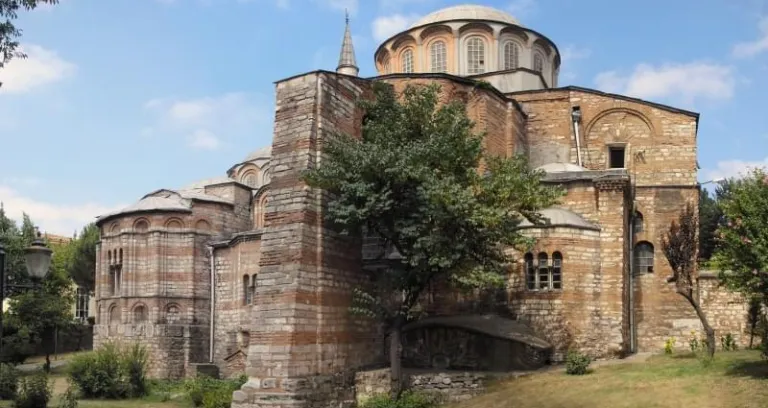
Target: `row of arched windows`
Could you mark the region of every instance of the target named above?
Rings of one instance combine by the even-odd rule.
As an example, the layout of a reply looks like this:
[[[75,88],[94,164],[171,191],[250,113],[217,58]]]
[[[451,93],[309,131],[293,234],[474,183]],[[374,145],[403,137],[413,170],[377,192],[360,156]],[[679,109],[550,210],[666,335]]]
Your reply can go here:
[[[470,37],[466,42],[465,48],[467,65],[467,74],[473,75],[486,73],[486,41],[480,37]],[[442,73],[447,72],[447,58],[446,43],[440,39],[429,44],[429,70],[433,73]],[[515,69],[520,66],[520,45],[513,41],[506,41],[503,46],[502,61],[501,70]],[[402,52],[400,56],[400,65],[403,73],[415,73],[414,54],[413,49],[409,48]],[[539,51],[533,53],[533,70],[540,73],[544,72],[544,58]],[[384,63],[385,73],[389,73],[388,63]]]
[[[526,253],[524,258],[525,262],[525,270],[526,288],[529,290],[558,290],[562,289],[562,278],[563,258],[561,252],[553,252],[551,259],[551,263],[547,253],[541,251],[536,258],[532,253]]]
[[[147,322],[148,318],[148,314],[147,307],[141,303],[134,306],[131,313],[131,322],[135,324],[142,324]],[[168,304],[165,309],[165,320],[167,324],[175,324],[179,322],[181,317],[180,308],[177,304]],[[114,304],[109,308],[108,321],[108,325],[112,326],[122,324],[121,310],[119,306]]]

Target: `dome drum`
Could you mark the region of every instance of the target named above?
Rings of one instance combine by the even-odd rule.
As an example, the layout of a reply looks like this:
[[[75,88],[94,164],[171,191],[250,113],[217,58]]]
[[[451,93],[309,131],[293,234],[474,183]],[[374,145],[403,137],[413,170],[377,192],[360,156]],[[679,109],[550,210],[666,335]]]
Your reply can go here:
[[[488,82],[504,93],[557,87],[560,62],[560,56],[556,45],[544,36],[521,25],[518,20],[506,13],[489,7],[472,5],[462,5],[441,10],[422,18],[407,30],[392,37],[379,46],[375,54],[376,68],[380,74],[443,73],[480,79]]]

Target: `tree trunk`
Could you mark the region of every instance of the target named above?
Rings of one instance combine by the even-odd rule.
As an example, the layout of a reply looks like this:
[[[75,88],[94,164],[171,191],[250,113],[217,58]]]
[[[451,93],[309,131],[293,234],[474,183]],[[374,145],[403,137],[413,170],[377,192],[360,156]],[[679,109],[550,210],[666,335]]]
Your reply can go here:
[[[401,339],[403,322],[401,317],[395,319],[390,336],[390,346],[389,353],[391,376],[391,395],[393,399],[398,399],[403,388],[402,383]]]
[[[683,295],[689,302],[692,306],[696,312],[699,319],[703,327],[706,334],[707,342],[707,353],[710,358],[714,356],[715,351],[716,347],[715,337],[715,333],[714,329],[710,326],[706,317],[698,302],[691,296],[684,294]]]

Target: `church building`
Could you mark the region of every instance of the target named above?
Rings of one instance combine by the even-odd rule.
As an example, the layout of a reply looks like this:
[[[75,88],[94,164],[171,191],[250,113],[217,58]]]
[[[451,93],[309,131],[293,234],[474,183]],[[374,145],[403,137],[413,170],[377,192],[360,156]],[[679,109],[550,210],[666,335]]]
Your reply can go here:
[[[140,341],[150,349],[152,376],[178,378],[213,368],[223,376],[248,375],[249,381],[234,395],[235,407],[338,407],[356,370],[386,362],[386,343],[377,326],[348,313],[353,289],[363,281],[362,266],[374,255],[359,242],[339,236],[321,221],[328,196],[303,184],[301,172],[320,163],[322,140],[335,132],[360,135],[363,115],[356,101],[370,96],[373,82],[385,82],[401,92],[408,85],[439,83],[442,101],[462,100],[478,132],[486,132],[485,151],[490,155],[526,155],[532,166],[545,171],[544,182],[562,186],[566,193],[558,205],[542,210],[546,225],[521,224],[521,228],[538,240],[530,253],[516,253],[500,313],[552,346],[551,361],[559,361],[568,349],[578,349],[596,358],[616,358],[639,352],[661,350],[670,336],[683,346],[692,330],[701,331],[695,312],[667,280],[673,273],[661,250],[661,238],[686,203],[698,204],[700,186],[697,181],[697,113],[636,98],[558,83],[562,55],[553,41],[503,11],[480,5],[460,5],[433,12],[382,43],[373,56],[378,76],[360,78],[348,21],[336,72],[318,70],[277,81],[273,144],[254,150],[217,177],[176,188],[153,190],[131,206],[97,218],[101,233],[97,270],[95,346],[111,340]],[[697,290],[706,314],[719,334],[731,333],[741,343],[747,336],[747,305],[737,296],[718,287],[717,277],[701,274]],[[467,315],[475,312],[457,306],[456,297],[438,291],[424,300],[433,315]]]

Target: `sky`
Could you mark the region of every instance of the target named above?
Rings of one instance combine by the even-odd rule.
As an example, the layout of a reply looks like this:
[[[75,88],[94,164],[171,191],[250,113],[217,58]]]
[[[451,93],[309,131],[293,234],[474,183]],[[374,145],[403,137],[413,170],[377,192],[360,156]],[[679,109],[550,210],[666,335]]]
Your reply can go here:
[[[44,232],[71,235],[99,215],[130,204],[158,188],[178,188],[200,179],[222,176],[252,150],[271,144],[275,81],[315,69],[335,70],[343,34],[345,9],[350,11],[351,27],[361,76],[374,76],[373,53],[378,44],[427,13],[468,0],[61,0],[60,4],[22,13],[16,24],[24,30],[21,42],[28,59],[13,61],[0,71],[0,200],[11,217],[18,219],[26,211]],[[698,135],[699,181],[735,176],[748,167],[768,165],[768,119],[765,96],[768,92],[768,0],[647,0],[643,1],[587,0],[477,0],[481,4],[509,12],[524,24],[556,42],[562,54],[560,85],[575,85],[624,94],[701,113]]]

